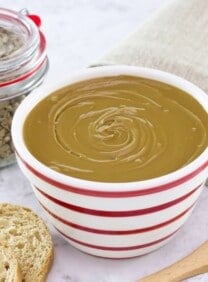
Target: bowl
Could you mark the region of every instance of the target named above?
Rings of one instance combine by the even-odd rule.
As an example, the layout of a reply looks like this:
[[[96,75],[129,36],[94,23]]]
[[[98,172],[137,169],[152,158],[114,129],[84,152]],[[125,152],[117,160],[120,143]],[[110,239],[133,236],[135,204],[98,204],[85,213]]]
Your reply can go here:
[[[34,193],[47,215],[50,221],[61,235],[72,245],[82,251],[97,256],[112,258],[123,258],[143,255],[157,249],[168,242],[179,230],[191,213],[203,188],[208,172],[208,147],[203,151],[196,159],[184,167],[165,175],[147,180],[124,183],[109,183],[84,180],[65,175],[53,170],[37,160],[30,152],[26,146],[23,137],[23,124],[28,114],[37,103],[56,90],[72,83],[88,79],[107,76],[128,75],[143,77],[163,82],[183,90],[191,95],[208,111],[208,97],[201,89],[189,82],[177,76],[157,70],[130,66],[108,66],[83,70],[71,76],[63,82],[55,85],[41,87],[23,101],[17,110],[13,119],[12,128],[12,136],[18,163],[22,171],[31,183]]]

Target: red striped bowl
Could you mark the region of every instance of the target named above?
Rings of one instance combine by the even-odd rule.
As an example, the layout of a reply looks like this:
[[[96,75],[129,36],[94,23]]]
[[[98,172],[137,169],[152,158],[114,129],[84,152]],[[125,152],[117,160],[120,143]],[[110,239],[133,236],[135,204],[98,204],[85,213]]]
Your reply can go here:
[[[208,112],[208,96],[199,88],[179,77],[166,73],[157,70],[123,66],[113,66],[87,69],[78,74],[73,76],[60,85],[40,88],[26,98],[15,113],[12,126],[12,135],[19,166],[31,183],[35,194],[52,223],[61,235],[72,245],[85,252],[102,257],[121,258],[142,255],[154,250],[168,242],[181,227],[192,211],[199,196],[208,173],[208,148],[190,164],[170,174],[149,180],[126,183],[105,183],[82,180],[64,175],[53,170],[38,161],[29,151],[25,145],[23,138],[23,125],[28,113],[39,101],[60,87],[79,81],[96,77],[120,75],[125,74],[153,79],[173,85],[187,92],[202,104]]]

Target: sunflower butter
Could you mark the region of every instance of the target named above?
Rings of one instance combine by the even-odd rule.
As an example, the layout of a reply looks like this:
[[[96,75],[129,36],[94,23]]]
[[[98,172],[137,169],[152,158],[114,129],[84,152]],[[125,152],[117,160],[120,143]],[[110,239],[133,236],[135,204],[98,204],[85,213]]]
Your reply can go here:
[[[68,86],[53,93],[37,104],[28,115],[24,125],[24,139],[29,150],[39,161],[57,171],[67,175],[84,179],[106,182],[123,182],[143,180],[161,176],[179,169],[192,161],[208,146],[208,114],[196,100],[186,93],[172,86],[156,81],[130,76],[114,76],[87,80]]]

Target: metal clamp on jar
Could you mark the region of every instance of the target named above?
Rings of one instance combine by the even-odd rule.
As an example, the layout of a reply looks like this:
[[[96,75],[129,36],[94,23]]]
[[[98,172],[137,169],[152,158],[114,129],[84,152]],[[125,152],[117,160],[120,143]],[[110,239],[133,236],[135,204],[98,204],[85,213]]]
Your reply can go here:
[[[48,59],[46,55],[46,43],[45,38],[39,29],[39,27],[41,22],[39,17],[34,15],[30,15],[26,9],[18,12],[0,8],[0,167],[8,165],[15,161],[15,157],[11,137],[10,131],[13,114],[20,103],[32,90],[42,83],[48,69]]]

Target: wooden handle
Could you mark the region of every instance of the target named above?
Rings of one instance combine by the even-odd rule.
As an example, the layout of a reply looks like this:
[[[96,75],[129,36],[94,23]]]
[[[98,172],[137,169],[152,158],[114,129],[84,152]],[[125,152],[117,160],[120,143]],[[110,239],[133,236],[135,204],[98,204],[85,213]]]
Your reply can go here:
[[[173,264],[165,268],[160,271],[139,280],[136,281],[139,282],[179,282],[188,278],[204,273],[208,272],[208,241],[204,243],[198,248],[189,255],[188,256]]]

